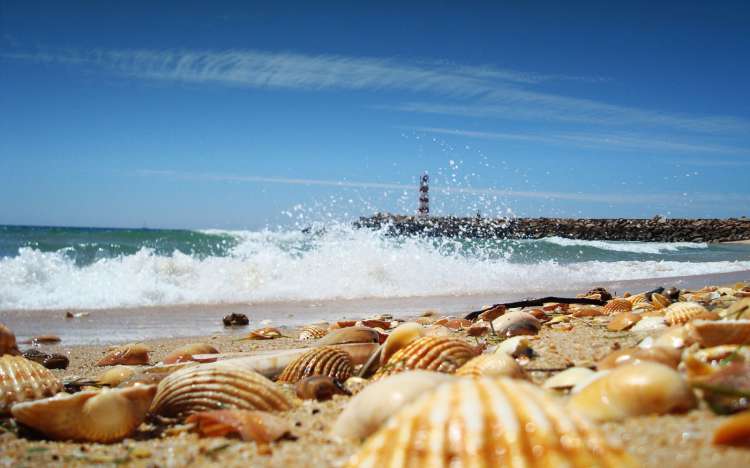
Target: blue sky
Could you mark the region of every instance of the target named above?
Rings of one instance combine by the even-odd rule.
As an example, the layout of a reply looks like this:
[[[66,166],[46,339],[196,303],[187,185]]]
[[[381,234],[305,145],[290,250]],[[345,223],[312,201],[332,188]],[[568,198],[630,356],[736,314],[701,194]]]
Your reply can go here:
[[[750,34],[750,9],[745,2],[658,2],[573,2],[497,2],[469,5],[429,2],[319,3],[306,2],[266,5],[237,2],[63,2],[0,2],[0,224],[249,228],[369,214],[375,210],[404,212],[416,209],[416,179],[425,169],[432,177],[433,210],[437,213],[540,216],[650,217],[656,214],[679,217],[721,217],[747,215],[750,197],[746,174],[750,166]]]

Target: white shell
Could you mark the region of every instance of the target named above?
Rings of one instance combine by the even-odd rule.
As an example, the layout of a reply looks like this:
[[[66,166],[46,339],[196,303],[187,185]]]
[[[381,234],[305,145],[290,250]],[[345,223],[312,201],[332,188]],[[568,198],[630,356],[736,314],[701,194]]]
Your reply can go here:
[[[595,372],[588,368],[582,367],[572,367],[556,374],[545,381],[543,387],[548,389],[561,390],[573,388],[573,387],[594,375]]]
[[[633,326],[630,330],[632,332],[645,331],[649,331],[661,329],[666,328],[664,317],[658,316],[653,317],[644,317]]]

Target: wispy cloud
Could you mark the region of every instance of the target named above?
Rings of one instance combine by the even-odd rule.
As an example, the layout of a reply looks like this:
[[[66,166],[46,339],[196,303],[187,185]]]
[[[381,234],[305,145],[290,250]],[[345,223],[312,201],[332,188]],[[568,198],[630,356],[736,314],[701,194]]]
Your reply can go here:
[[[715,194],[697,193],[693,194],[673,193],[598,193],[543,191],[525,191],[484,188],[439,186],[431,186],[431,190],[447,194],[469,194],[495,196],[509,198],[556,200],[628,205],[648,203],[675,204],[690,202],[711,202],[731,200],[735,202],[750,202],[750,195],[738,194]],[[346,181],[298,178],[292,178],[184,172],[171,170],[161,170],[143,169],[137,171],[136,175],[146,177],[164,177],[183,180],[221,182],[234,182],[333,187],[348,189],[367,189],[411,191],[416,189],[416,184],[371,182],[367,181]]]
[[[223,52],[166,50],[98,50],[64,50],[0,54],[4,58],[40,63],[70,64],[102,70],[137,79],[234,86],[315,90],[339,89],[380,91],[391,90],[430,94],[457,101],[445,104],[415,102],[380,107],[401,111],[542,121],[583,123],[612,126],[654,126],[694,132],[719,133],[750,132],[750,120],[729,116],[694,116],[614,105],[599,101],[565,96],[533,89],[546,82],[566,80],[597,82],[607,80],[599,77],[582,77],[532,73],[485,66],[471,66],[442,62],[409,61],[390,58],[376,58],[237,50]]]

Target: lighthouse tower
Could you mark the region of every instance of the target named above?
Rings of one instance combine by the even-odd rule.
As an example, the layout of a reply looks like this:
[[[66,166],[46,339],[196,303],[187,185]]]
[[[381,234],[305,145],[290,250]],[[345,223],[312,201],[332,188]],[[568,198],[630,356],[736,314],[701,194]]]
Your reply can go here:
[[[429,215],[429,177],[425,172],[420,179],[419,194],[418,217],[425,217]]]

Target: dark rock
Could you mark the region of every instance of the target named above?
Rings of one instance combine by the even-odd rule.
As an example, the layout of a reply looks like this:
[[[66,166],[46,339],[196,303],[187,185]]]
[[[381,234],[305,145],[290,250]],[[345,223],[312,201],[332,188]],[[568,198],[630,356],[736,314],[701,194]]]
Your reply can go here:
[[[226,316],[222,319],[224,326],[245,326],[249,324],[249,320],[246,315],[238,313],[233,313]]]
[[[42,352],[34,348],[32,348],[23,352],[23,356],[28,359],[38,363],[49,369],[66,369],[69,364],[69,360],[66,356],[58,354],[50,354]]]

